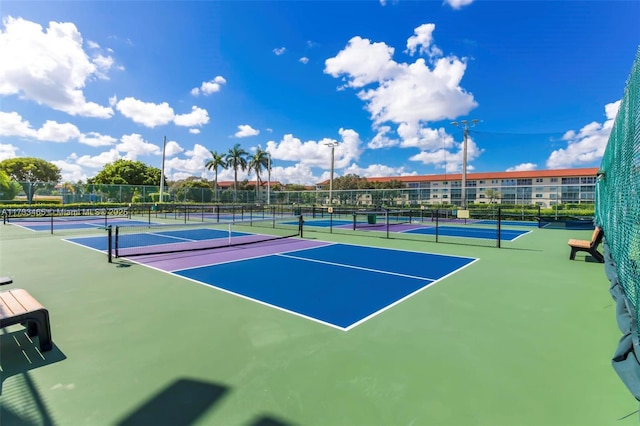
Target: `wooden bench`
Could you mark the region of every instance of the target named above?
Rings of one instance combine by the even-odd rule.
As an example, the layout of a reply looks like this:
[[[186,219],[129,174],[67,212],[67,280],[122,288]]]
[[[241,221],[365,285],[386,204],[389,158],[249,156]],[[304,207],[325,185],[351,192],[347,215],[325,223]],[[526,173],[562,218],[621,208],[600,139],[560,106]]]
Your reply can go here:
[[[592,256],[600,263],[604,263],[604,257],[597,249],[602,241],[604,234],[602,228],[596,227],[592,235],[591,240],[584,240],[570,239],[567,244],[571,247],[570,260],[574,260],[577,252],[582,251],[588,252]]]
[[[26,326],[28,335],[31,337],[38,335],[40,350],[44,352],[52,349],[52,343],[48,310],[34,298],[25,289],[14,289],[0,292],[0,329],[15,324],[22,324]]]

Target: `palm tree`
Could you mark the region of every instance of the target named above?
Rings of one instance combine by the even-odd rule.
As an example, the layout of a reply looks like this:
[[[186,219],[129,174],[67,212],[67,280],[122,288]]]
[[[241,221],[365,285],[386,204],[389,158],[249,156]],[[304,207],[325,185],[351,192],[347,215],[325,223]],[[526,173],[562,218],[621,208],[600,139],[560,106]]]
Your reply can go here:
[[[260,174],[263,169],[268,169],[270,165],[269,156],[269,152],[265,151],[260,147],[258,147],[254,155],[250,156],[248,166],[249,170],[253,170],[256,174],[256,198],[258,195],[258,189],[261,183]]]
[[[248,153],[241,147],[239,143],[233,146],[235,147],[229,149],[228,153],[226,155],[225,159],[227,166],[233,168],[234,172],[234,201],[237,197],[237,175],[239,167],[243,171],[245,171],[247,167],[247,157]]]
[[[217,185],[218,171],[218,167],[225,169],[227,169],[228,165],[223,154],[218,153],[215,151],[210,150],[211,158],[205,165],[207,170],[214,170],[215,174],[214,181],[214,192],[216,195],[216,202],[218,197],[217,194]]]

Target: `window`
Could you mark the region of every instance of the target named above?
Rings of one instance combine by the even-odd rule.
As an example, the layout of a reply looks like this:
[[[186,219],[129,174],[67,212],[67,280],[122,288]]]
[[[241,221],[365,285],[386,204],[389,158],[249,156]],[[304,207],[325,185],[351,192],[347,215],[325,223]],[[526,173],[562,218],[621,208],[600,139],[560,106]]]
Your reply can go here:
[[[540,193],[534,195],[536,196],[534,197],[538,198],[542,198],[543,196],[543,194],[538,194]]]
[[[482,180],[478,182],[481,184],[485,184],[485,182],[486,181]]]
[[[541,178],[536,178],[536,183],[542,183],[544,180]]]
[[[441,197],[444,199],[447,199],[448,197],[449,196],[445,194]]]
[[[558,182],[558,178],[551,178],[550,181],[552,183],[556,183]]]
[[[491,182],[492,184],[496,184],[499,183],[498,180],[492,180]]]

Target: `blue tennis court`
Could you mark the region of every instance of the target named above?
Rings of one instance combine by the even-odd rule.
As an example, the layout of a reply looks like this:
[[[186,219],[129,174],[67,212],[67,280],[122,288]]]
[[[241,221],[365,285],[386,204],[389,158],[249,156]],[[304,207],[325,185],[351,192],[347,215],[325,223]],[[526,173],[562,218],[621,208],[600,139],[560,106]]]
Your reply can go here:
[[[436,233],[440,236],[485,239],[497,239],[497,230],[492,228],[483,228],[464,226],[438,226],[437,231],[436,232],[436,227],[418,227],[404,231],[402,232],[413,234],[435,235]],[[500,239],[503,241],[512,241],[531,231],[510,230],[502,229],[500,231]]]
[[[45,231],[56,230],[70,230],[93,229],[101,229],[106,226],[104,217],[96,217],[98,218],[74,219],[61,219],[57,218],[52,222],[50,218],[44,218],[41,220],[28,219],[24,220],[16,219],[12,219],[10,223],[13,225],[22,227],[36,232]],[[141,225],[148,224],[148,221],[143,221],[131,220],[124,218],[108,219],[106,224],[111,225]]]
[[[221,247],[205,251],[144,255],[134,258],[136,263],[173,274],[283,311],[343,330],[348,330],[476,261],[474,258],[334,243],[296,238],[290,238],[238,247]],[[143,247],[159,244],[172,244],[176,238],[197,248],[204,241],[228,238],[228,233],[208,229],[174,231],[148,234],[148,238],[137,238],[131,242]],[[66,240],[99,251],[107,250],[107,238],[95,236],[70,239]]]
[[[181,269],[171,270],[172,273],[312,320],[344,330],[348,330],[428,287],[449,275],[473,263],[477,259],[343,244],[324,244],[301,250],[294,242],[290,247],[279,246],[278,252],[251,258]],[[247,271],[264,271],[257,278]],[[154,267],[159,267],[158,262],[154,262]]]

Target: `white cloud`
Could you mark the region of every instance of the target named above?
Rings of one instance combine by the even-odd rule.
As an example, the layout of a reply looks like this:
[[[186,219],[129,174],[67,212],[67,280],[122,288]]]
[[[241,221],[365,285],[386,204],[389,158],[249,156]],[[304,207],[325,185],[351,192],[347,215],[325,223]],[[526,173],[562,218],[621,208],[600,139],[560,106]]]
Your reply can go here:
[[[398,128],[397,133],[402,139],[400,146],[405,148],[416,147],[422,150],[439,150],[437,149],[452,147],[454,144],[454,138],[443,128],[434,129],[420,126],[418,123],[402,123]]]
[[[364,177],[404,176],[417,174],[414,172],[407,172],[404,167],[392,167],[381,164],[372,164],[363,169],[356,164],[354,163],[340,171],[343,175],[350,174],[355,174]]]
[[[91,49],[99,49],[100,47],[100,45],[96,42],[89,40],[87,40],[87,47]]]
[[[196,106],[192,106],[192,110],[191,113],[185,114],[175,115],[173,122],[177,125],[186,127],[201,126],[209,122],[209,118],[207,110],[200,108]]]
[[[88,132],[90,133],[80,135],[78,139],[79,142],[93,147],[108,146],[113,145],[118,140],[108,135],[104,135],[94,132]]]
[[[13,158],[17,157],[17,154],[19,150],[19,148],[13,145],[9,144],[0,144],[0,161],[11,158]]]
[[[307,185],[314,185],[322,179],[314,174],[312,168],[307,164],[296,163],[295,165],[284,167],[277,166],[272,168],[271,177],[271,181],[277,181],[284,184],[290,184],[288,183]]]
[[[458,10],[462,8],[462,7],[470,4],[475,0],[444,0],[444,4],[447,4],[453,8],[453,9]]]
[[[110,150],[101,153],[96,156],[92,156],[86,155],[78,157],[74,154],[69,158],[75,160],[75,163],[83,167],[94,169],[99,169],[103,168],[106,164],[111,163],[121,158],[119,153],[115,147]]]
[[[82,90],[93,77],[105,77],[109,67],[107,57],[100,57],[97,63],[91,60],[82,48],[83,39],[81,34],[73,23],[50,22],[45,32],[39,24],[19,18],[5,17],[3,21],[4,30],[0,31],[0,95],[15,95],[72,115],[106,118],[113,116],[113,109],[86,100]]]
[[[220,91],[222,85],[226,84],[226,79],[221,76],[216,76],[215,78],[209,81],[203,82],[199,88],[195,88],[191,90],[191,94],[195,96],[199,95],[201,93],[204,95],[209,95],[216,92]]]
[[[578,132],[572,130],[565,133],[563,140],[567,141],[567,147],[553,151],[547,160],[546,165],[549,169],[564,168],[569,168],[591,164],[601,159],[604,153],[620,104],[620,100],[615,102],[607,104],[605,108],[606,121],[602,124],[595,122],[590,123],[586,125]]]
[[[70,140],[79,138],[81,134],[77,127],[70,123],[58,123],[54,121],[47,120],[41,128],[37,132],[37,139],[40,140],[54,142],[66,142]]]
[[[166,102],[159,104],[148,102],[144,102],[131,97],[127,97],[117,102],[116,106],[117,110],[125,116],[135,122],[151,128],[161,125],[165,125],[173,121],[175,125],[184,127],[201,126],[209,122],[208,111],[193,105],[190,113],[182,114],[176,114],[171,106]]]
[[[350,129],[340,129],[339,133],[342,138],[341,142],[327,137],[319,141],[308,141],[304,142],[290,134],[285,135],[280,142],[268,141],[266,150],[270,152],[273,159],[298,162],[307,166],[314,166],[326,168],[330,168],[331,162],[331,147],[326,144],[337,143],[334,149],[334,168],[341,168],[346,166],[354,160],[358,159],[362,151],[362,143],[357,132]]]
[[[304,64],[307,64],[309,62],[309,58],[307,57],[302,57],[299,59],[299,63],[300,62]]]
[[[281,47],[279,48],[275,48],[273,49],[273,53],[278,56],[279,56],[285,53],[286,49],[285,47]]]
[[[0,111],[0,136],[15,136],[49,142],[66,142],[72,139],[76,139],[80,137],[81,133],[76,126],[70,123],[58,123],[51,120],[47,120],[40,129],[34,129],[28,121],[22,119],[21,115],[15,112],[6,113]]]
[[[191,128],[190,130],[189,128],[189,133],[194,134],[199,134],[202,132],[199,129],[195,128]]]
[[[89,177],[86,173],[85,169],[80,165],[76,163],[71,163],[67,161],[63,160],[56,160],[50,162],[57,166],[61,169],[61,180],[64,182],[77,182],[81,180],[84,181]]]
[[[360,90],[356,95],[365,102],[365,107],[370,113],[375,126],[388,122],[399,124],[404,123],[417,123],[450,119],[466,114],[477,105],[472,95],[459,86],[466,69],[466,63],[454,56],[430,59],[428,64],[423,57],[410,64],[394,62],[392,58],[394,49],[383,43],[372,43],[368,40],[357,37],[353,37],[347,46],[334,57],[326,60],[325,73],[346,79],[348,87],[361,88],[370,84],[373,88]]]
[[[390,138],[388,135],[391,131],[391,126],[381,126],[377,129],[378,132],[367,145],[368,148],[373,149],[377,149],[391,147],[396,146],[400,143],[398,140]]]
[[[117,140],[111,136],[99,134],[95,132],[81,133],[77,127],[70,123],[59,123],[49,120],[39,129],[34,129],[28,121],[23,119],[18,113],[12,112],[10,113],[0,112],[0,136],[16,136],[46,142],[67,142],[75,138],[80,143],[95,147],[113,145]]]
[[[116,150],[120,153],[124,153],[123,158],[134,161],[137,160],[137,157],[143,155],[161,155],[162,151],[160,147],[144,140],[142,136],[138,134],[131,134],[129,135],[123,135],[120,140],[120,143],[116,145]]]
[[[448,172],[459,172],[462,170],[463,150],[463,142],[456,142],[451,140],[450,144],[455,151],[451,151],[446,148],[448,146],[421,152],[410,157],[409,160],[421,162],[426,165],[434,165],[444,169]],[[467,170],[473,170],[474,168],[471,162],[479,157],[485,150],[480,148],[470,136],[467,140]]]
[[[399,73],[399,65],[391,59],[395,50],[382,42],[378,43],[372,43],[367,39],[356,36],[349,41],[347,47],[341,51],[334,57],[330,58],[325,61],[325,73],[329,74],[335,77],[345,76],[348,80],[347,85],[354,88],[360,88],[368,84],[375,82],[380,82],[391,78]]]
[[[172,157],[184,151],[184,150],[177,142],[173,141],[169,141],[166,145],[165,150],[165,155],[168,159],[168,157]]]
[[[365,108],[370,114],[373,127],[378,132],[367,146],[373,149],[395,146],[421,149],[420,153],[410,158],[414,161],[420,161],[426,164],[435,164],[447,169],[459,167],[460,162],[451,160],[458,156],[458,152],[452,152],[447,158],[447,151],[456,145],[453,139],[444,129],[431,129],[427,123],[467,115],[477,104],[472,95],[459,85],[466,71],[466,60],[450,55],[442,58],[442,52],[433,42],[434,24],[423,24],[414,29],[414,33],[407,41],[407,53],[412,55],[417,52],[427,54],[427,58],[419,58],[411,63],[398,63],[393,60],[394,48],[382,42],[375,42],[359,37],[352,38],[344,49],[335,56],[325,61],[325,72],[345,82],[339,89],[352,88],[358,90],[356,94],[365,104]],[[398,136],[398,141],[390,136],[394,131]],[[478,156],[482,150],[477,149]]]
[[[15,112],[9,112],[9,113],[0,111],[0,136],[14,136],[34,138],[37,138],[37,133],[31,126],[28,120],[23,120],[21,115]]]
[[[239,125],[238,127],[239,131],[234,134],[235,138],[240,138],[254,136],[258,135],[261,131],[254,129],[249,125],[245,124],[246,125]]]
[[[537,166],[537,164],[528,162],[529,163],[524,163],[511,167],[507,168],[506,172],[517,171],[529,171],[536,170]]]
[[[211,155],[207,148],[199,144],[195,144],[193,149],[183,153],[186,158],[173,157],[165,161],[165,172],[170,179],[183,179],[189,176],[207,177],[207,172],[205,168],[206,162],[210,159]],[[220,178],[220,172],[219,174],[219,180],[224,180]],[[212,172],[210,176],[214,176]]]
[[[151,128],[171,122],[174,118],[174,111],[166,102],[158,104],[144,102],[131,97],[127,97],[117,102],[116,108],[126,117],[129,118],[135,122]]]
[[[414,36],[411,36],[407,41],[407,53],[412,56],[416,53],[416,49],[421,54],[427,54],[430,56],[442,56],[442,51],[433,44],[433,32],[435,29],[435,24],[429,23],[428,24],[424,24],[414,29]]]

